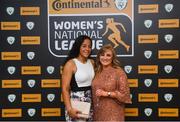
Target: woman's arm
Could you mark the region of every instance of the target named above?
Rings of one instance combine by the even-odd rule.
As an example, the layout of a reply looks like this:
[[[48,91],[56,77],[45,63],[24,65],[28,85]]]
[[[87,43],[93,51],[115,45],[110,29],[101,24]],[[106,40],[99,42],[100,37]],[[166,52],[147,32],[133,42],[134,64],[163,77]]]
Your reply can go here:
[[[75,65],[73,61],[71,60],[69,61],[65,64],[65,65],[63,69],[62,76],[62,94],[65,106],[67,110],[69,115],[73,118],[78,118],[77,113],[78,113],[80,112],[72,108],[70,101],[70,84],[73,73],[75,70]]]

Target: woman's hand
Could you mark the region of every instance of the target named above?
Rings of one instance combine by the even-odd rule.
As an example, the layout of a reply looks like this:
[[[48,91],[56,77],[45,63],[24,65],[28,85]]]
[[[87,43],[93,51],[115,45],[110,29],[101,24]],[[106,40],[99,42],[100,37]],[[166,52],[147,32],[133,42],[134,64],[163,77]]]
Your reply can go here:
[[[68,110],[68,113],[71,118],[78,119],[79,118],[78,115],[79,114],[83,113],[82,112],[78,110],[71,108],[73,109]]]
[[[99,90],[96,90],[96,95],[99,97],[103,96],[104,97],[108,96],[107,95],[107,92],[101,89],[97,89]]]

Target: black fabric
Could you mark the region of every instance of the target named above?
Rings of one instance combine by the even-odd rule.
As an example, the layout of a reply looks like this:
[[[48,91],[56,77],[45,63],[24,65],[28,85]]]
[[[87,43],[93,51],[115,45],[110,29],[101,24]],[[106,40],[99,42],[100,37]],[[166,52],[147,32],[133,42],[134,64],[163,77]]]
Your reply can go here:
[[[75,74],[72,75],[74,76],[72,76],[70,85],[71,87],[71,91],[75,91],[73,92],[78,91],[86,91],[91,89],[91,86],[83,87],[78,87],[77,83],[75,79]]]

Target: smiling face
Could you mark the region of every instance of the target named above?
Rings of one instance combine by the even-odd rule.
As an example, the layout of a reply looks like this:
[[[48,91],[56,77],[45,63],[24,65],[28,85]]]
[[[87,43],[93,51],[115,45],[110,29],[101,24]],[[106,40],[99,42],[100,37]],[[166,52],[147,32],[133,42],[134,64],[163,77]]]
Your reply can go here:
[[[100,58],[100,63],[101,63],[103,67],[107,67],[112,65],[113,55],[112,51],[110,50],[106,50],[105,52],[101,54],[99,58]]]
[[[88,58],[91,52],[91,41],[89,39],[85,39],[81,46],[80,47],[80,52],[79,56],[83,57],[84,58]]]

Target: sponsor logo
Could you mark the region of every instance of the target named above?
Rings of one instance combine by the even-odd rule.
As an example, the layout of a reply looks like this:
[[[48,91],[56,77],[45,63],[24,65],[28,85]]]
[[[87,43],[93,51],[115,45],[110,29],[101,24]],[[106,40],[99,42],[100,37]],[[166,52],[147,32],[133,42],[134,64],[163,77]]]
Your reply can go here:
[[[144,50],[144,55],[146,59],[150,59],[152,55],[152,51],[148,50],[146,50],[145,52]]]
[[[16,69],[17,68],[13,66],[9,66],[7,69],[8,73],[11,75],[13,75],[15,73]]]
[[[159,12],[159,8],[158,4],[150,4],[148,5],[138,5],[138,13],[158,13]]]
[[[153,21],[151,20],[145,20],[144,23],[145,27],[149,29],[149,27],[150,29],[153,23]]]
[[[33,88],[35,85],[36,81],[33,79],[29,79],[27,82],[28,86],[31,88]]]
[[[55,99],[55,94],[47,94],[47,98],[49,102],[53,102]]]
[[[158,116],[161,117],[179,117],[179,109],[177,108],[158,108]]]
[[[24,45],[39,45],[40,43],[40,36],[22,36],[21,39],[21,44]]]
[[[179,28],[179,19],[160,19],[159,22],[159,28]]]
[[[165,7],[166,12],[171,12],[173,9],[174,5],[172,4],[165,4],[164,9]]]
[[[126,1],[128,0],[121,0],[109,1],[105,0],[97,1],[93,1],[83,0],[74,1],[54,0],[49,0],[48,3],[49,6],[48,11],[48,25],[49,29],[48,38],[48,47],[51,54],[57,57],[67,57],[67,52],[71,49],[75,39],[80,35],[88,35],[92,40],[92,48],[93,52],[92,56],[95,57],[97,52],[104,44],[111,43],[114,47],[116,51],[121,54],[117,54],[118,57],[123,56],[134,56],[134,39],[133,32],[134,34],[133,21],[133,0]],[[80,7],[74,7],[74,3],[78,4],[82,3],[84,4],[88,3],[90,6],[84,11],[84,7],[78,6]],[[97,3],[96,7],[91,8],[91,4]],[[98,7],[98,2],[102,2],[102,6]],[[111,6],[109,11],[107,8],[107,5]],[[69,4],[65,8],[63,7],[65,4]],[[110,12],[115,14],[106,14]],[[102,8],[106,5],[105,9]],[[95,16],[94,13],[98,13]],[[83,20],[81,19],[83,16]]]
[[[1,30],[20,30],[21,28],[21,27],[20,24],[21,26],[20,22],[1,22]]]
[[[9,94],[8,97],[8,101],[12,103],[15,101],[16,97],[16,95],[14,94]]]
[[[158,35],[138,35],[138,43],[158,43]]]
[[[1,52],[1,59],[4,60],[21,60],[21,52]]]
[[[48,66],[46,69],[48,73],[49,74],[53,74],[55,69],[54,66]]]
[[[22,102],[41,102],[41,94],[22,94]]]
[[[2,80],[2,88],[21,88],[22,86],[22,81],[20,80]]]
[[[126,73],[130,74],[132,70],[132,66],[131,65],[128,65],[124,66],[124,69]]]
[[[40,75],[41,73],[41,67],[39,66],[22,66],[21,69],[21,74],[24,75]]]
[[[138,79],[128,79],[129,87],[138,87]]]
[[[173,39],[173,35],[171,34],[166,34],[164,37],[164,38],[167,43],[171,43]]]
[[[13,36],[8,36],[7,39],[8,44],[13,45],[15,41],[15,37]]]
[[[172,72],[173,68],[173,66],[171,65],[165,65],[164,67],[164,71],[168,74]]]
[[[59,88],[60,86],[60,80],[58,79],[42,79],[41,82],[41,87],[44,88]]]
[[[139,112],[138,108],[125,108],[125,116],[133,116],[131,117],[135,116],[133,117],[139,116]]]
[[[6,11],[8,15],[12,15],[14,12],[14,7],[8,7],[7,6]]]
[[[153,111],[151,108],[146,108],[145,107],[144,112],[146,116],[151,116],[151,115]]]
[[[141,102],[158,102],[158,94],[154,93],[139,93],[138,96],[138,101]]]
[[[28,115],[31,117],[33,117],[36,113],[36,109],[32,108],[29,108],[27,111]]]
[[[22,117],[22,109],[15,108],[17,109],[2,109],[2,118],[15,117]]]
[[[29,30],[32,30],[34,28],[35,24],[34,22],[28,22],[27,21],[26,26]]]
[[[164,94],[164,97],[165,101],[170,102],[172,100],[173,96],[171,93],[168,93]]]
[[[29,60],[33,60],[35,57],[35,52],[27,52],[27,57]]]
[[[152,84],[152,79],[146,79],[145,78],[144,83],[146,87],[150,87]]]
[[[141,74],[157,74],[158,72],[158,65],[138,65],[138,73]]]
[[[30,16],[35,15],[40,15],[40,7],[20,7],[20,15],[32,15]]]
[[[179,59],[179,50],[159,50],[158,53],[158,58],[161,59]]]
[[[158,87],[168,87],[166,88],[171,87],[179,87],[179,80],[177,79],[158,79]]]
[[[42,108],[41,111],[41,116],[61,116],[61,109],[59,108]]]

